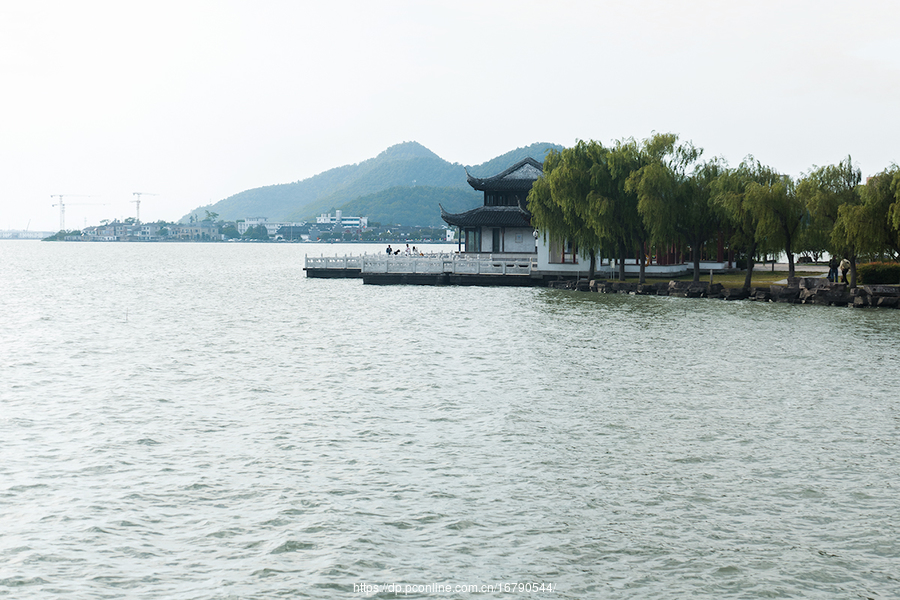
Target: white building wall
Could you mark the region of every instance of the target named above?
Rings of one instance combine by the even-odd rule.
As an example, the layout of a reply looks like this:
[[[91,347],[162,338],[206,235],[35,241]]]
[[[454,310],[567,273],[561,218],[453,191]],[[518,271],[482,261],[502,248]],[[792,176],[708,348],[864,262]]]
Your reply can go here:
[[[319,217],[316,217],[316,223],[322,225],[329,225],[333,226],[339,224],[344,228],[356,228],[367,229],[367,217],[363,217],[343,216],[341,211],[336,211],[335,215],[330,215],[326,213],[321,214]]]
[[[493,251],[492,232],[492,228],[482,227],[481,230],[481,246],[480,251],[485,253],[489,253]]]
[[[504,231],[503,247],[505,252],[524,253],[535,252],[535,239],[533,235],[533,230],[522,228],[511,228]]]
[[[567,262],[565,263],[550,263],[550,243],[549,236],[545,236],[541,233],[537,240],[537,270],[543,272],[549,272],[575,275],[581,273],[587,276],[590,266],[590,260],[579,256],[578,263]],[[598,255],[597,263],[599,266],[600,260]],[[571,260],[569,255],[567,255],[567,260]]]
[[[535,240],[533,236],[533,230],[529,228],[500,228],[502,237],[501,242],[501,252],[508,253],[535,253]],[[486,253],[493,253],[493,230],[496,228],[488,227],[481,227],[481,238],[480,251]]]
[[[251,217],[253,218],[248,218],[241,222],[236,222],[236,227],[239,233],[242,235],[251,227],[255,227],[259,224],[262,224],[266,225],[268,230],[268,225],[266,217]]]

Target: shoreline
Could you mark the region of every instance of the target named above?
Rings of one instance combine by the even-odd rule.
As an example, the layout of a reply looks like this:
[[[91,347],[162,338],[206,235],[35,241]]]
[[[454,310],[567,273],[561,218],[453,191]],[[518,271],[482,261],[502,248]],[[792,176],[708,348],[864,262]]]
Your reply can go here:
[[[728,301],[741,300],[764,302],[861,308],[900,308],[900,285],[861,285],[850,290],[848,284],[830,282],[822,277],[795,277],[785,285],[773,284],[768,286],[730,287],[715,283],[684,281],[673,281],[644,284],[606,280],[549,282],[550,288],[592,293],[669,296],[674,297],[719,299]]]

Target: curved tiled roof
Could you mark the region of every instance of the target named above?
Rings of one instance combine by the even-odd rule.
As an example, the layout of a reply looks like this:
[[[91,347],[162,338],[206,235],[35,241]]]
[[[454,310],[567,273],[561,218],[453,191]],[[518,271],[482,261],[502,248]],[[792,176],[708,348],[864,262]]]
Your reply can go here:
[[[531,227],[531,215],[525,210],[517,206],[481,206],[463,213],[447,213],[440,204],[441,216],[444,221],[450,225],[460,227]]]
[[[494,176],[486,178],[478,178],[471,176],[466,170],[468,183],[476,190],[485,191],[526,191],[530,190],[535,180],[542,176],[542,164],[534,159],[529,157],[518,162],[504,171]]]

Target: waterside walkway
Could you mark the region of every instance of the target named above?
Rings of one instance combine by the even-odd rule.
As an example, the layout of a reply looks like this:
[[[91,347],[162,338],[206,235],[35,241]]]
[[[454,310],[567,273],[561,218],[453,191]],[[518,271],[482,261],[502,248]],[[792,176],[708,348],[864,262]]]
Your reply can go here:
[[[543,276],[537,273],[536,255],[530,254],[497,256],[489,254],[477,255],[467,255],[451,253],[435,253],[420,255],[407,255],[367,254],[356,256],[315,257],[305,256],[304,270],[309,278],[362,278],[365,284],[473,285],[529,286],[543,285]]]
[[[497,286],[545,286],[555,281],[587,279],[588,264],[584,263],[573,269],[571,264],[561,264],[559,269],[538,269],[537,253],[508,254],[474,253],[387,254],[376,253],[358,255],[305,257],[304,268],[309,278],[362,278],[365,284],[474,285]],[[689,272],[693,268],[686,264],[672,265],[650,265],[645,272],[649,278],[675,278]],[[612,279],[617,277],[618,267],[607,260],[595,266],[595,279]],[[702,262],[702,271],[720,273],[730,271],[731,264]],[[628,263],[624,266],[628,275],[636,275],[640,268],[638,264]]]

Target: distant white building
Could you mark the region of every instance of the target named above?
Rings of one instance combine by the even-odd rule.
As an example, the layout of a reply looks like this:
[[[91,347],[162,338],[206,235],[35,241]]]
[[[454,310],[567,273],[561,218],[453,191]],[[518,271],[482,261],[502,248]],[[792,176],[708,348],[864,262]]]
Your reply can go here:
[[[243,221],[239,221],[235,224],[238,231],[242,236],[249,228],[259,225],[262,225],[266,227],[269,236],[275,236],[280,228],[285,226],[292,227],[300,227],[305,223],[291,222],[269,222],[266,217],[249,217]]]
[[[316,220],[317,225],[323,225],[333,227],[339,225],[343,228],[360,229],[367,229],[367,217],[363,217],[343,216],[342,211],[336,210],[334,215],[330,215],[326,213],[321,214]]]

